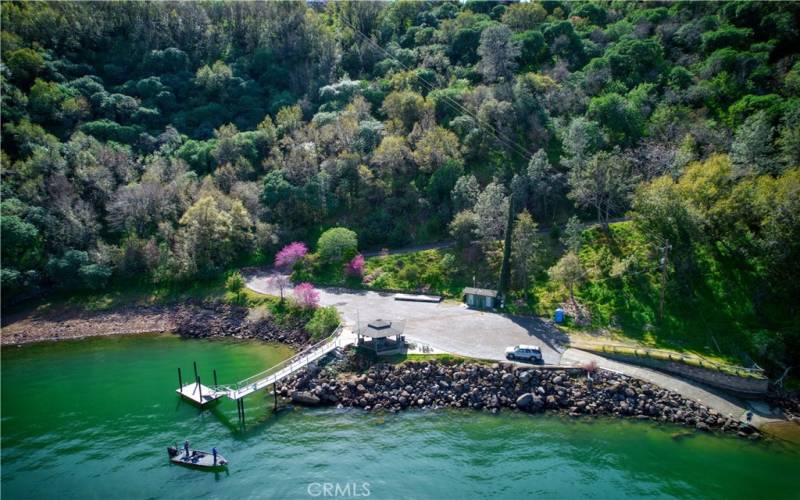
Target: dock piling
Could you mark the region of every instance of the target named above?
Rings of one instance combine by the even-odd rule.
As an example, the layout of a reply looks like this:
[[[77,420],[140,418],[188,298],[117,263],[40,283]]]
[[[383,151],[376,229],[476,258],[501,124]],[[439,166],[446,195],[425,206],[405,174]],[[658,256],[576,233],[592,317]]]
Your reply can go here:
[[[198,372],[197,365],[196,361],[193,361],[194,372],[195,378],[196,380],[198,377]]]
[[[199,391],[199,395],[200,401],[203,401],[202,391],[202,387],[199,375],[196,380],[197,386]]]
[[[178,372],[179,390],[182,389],[183,386],[182,381],[182,376],[181,369],[182,368],[178,367]]]
[[[274,410],[277,410],[278,406],[278,398],[277,394],[276,383],[273,383],[273,387],[274,403]]]
[[[213,372],[214,386],[216,386],[218,385],[217,378],[217,374],[216,369],[213,369]]]
[[[243,398],[240,398],[236,400],[237,404],[237,410],[239,421],[243,423],[245,419],[244,401]]]

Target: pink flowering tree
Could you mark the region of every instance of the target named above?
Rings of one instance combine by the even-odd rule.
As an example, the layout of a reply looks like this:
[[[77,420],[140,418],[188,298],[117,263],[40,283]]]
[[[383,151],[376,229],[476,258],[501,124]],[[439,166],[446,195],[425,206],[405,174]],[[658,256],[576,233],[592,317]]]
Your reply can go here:
[[[354,257],[346,264],[344,268],[344,272],[347,277],[356,278],[362,278],[364,274],[365,268],[365,260],[363,255],[359,254]]]
[[[276,255],[274,264],[276,268],[283,271],[290,271],[296,263],[304,258],[308,252],[308,248],[303,242],[292,242],[281,249]]]
[[[293,292],[295,300],[300,307],[307,309],[316,309],[319,305],[319,293],[312,284],[303,282],[294,287]]]

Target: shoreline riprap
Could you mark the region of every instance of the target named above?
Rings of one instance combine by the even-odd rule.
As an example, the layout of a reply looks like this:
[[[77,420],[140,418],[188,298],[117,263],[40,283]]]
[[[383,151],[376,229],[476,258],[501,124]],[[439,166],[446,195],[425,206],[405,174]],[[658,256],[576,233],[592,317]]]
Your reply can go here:
[[[511,409],[533,412],[545,411],[576,415],[609,415],[689,425],[705,431],[717,429],[741,434],[745,437],[760,435],[748,426],[740,426],[738,421],[660,387],[632,378],[604,371],[595,373],[593,387],[589,389],[585,371],[578,368],[545,369],[520,367],[504,364],[489,365],[465,362],[460,364],[407,362],[401,365],[376,365],[366,370],[356,367],[347,374],[336,377],[329,371],[303,373],[282,384],[279,389],[282,396],[292,398],[296,403],[309,405],[338,404],[368,410],[399,411],[408,408],[467,408],[492,411]],[[122,334],[175,333],[185,338],[215,338],[256,339],[269,342],[278,342],[300,349],[308,345],[310,338],[300,325],[280,325],[268,318],[249,318],[247,308],[214,301],[197,300],[174,305],[138,306],[105,311],[62,311],[45,316],[33,316],[11,322],[3,327],[2,342],[4,346]],[[800,414],[797,396],[772,396],[769,401],[795,415]]]
[[[673,392],[624,375],[600,370],[593,373],[590,382],[584,369],[576,368],[545,369],[500,363],[490,364],[436,361],[410,361],[399,365],[377,364],[362,372],[338,372],[328,369],[310,368],[279,385],[278,393],[298,405],[356,407],[369,412],[382,411],[394,412],[410,409],[460,408],[494,412],[505,410],[517,410],[530,413],[551,412],[573,416],[591,415],[624,417],[690,426],[702,431],[719,431],[756,439],[761,436],[757,430]]]
[[[244,307],[214,301],[216,302],[197,302],[188,307],[182,307],[176,313],[176,327],[174,331],[182,337],[189,338],[227,337],[253,339],[271,342],[279,342],[297,349],[309,346],[310,336],[303,328],[303,322],[299,321],[293,324],[285,325],[280,325],[267,316],[252,320],[248,318],[249,310]]]

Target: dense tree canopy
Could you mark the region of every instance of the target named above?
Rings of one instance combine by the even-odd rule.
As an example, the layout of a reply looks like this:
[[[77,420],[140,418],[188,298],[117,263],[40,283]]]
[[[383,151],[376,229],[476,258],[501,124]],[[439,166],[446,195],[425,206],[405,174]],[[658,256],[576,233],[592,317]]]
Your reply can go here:
[[[637,223],[656,245],[669,239],[677,262],[690,275],[699,237],[720,237],[713,250],[757,265],[759,306],[777,291],[770,280],[797,274],[797,168],[800,161],[800,11],[796,3],[717,2],[660,4],[623,2],[222,2],[5,2],[2,8],[2,277],[4,300],[16,300],[36,291],[98,287],[117,279],[168,281],[213,275],[241,262],[270,261],[277,250],[291,241],[319,241],[317,251],[328,259],[346,262],[362,249],[454,238],[466,249],[478,238],[489,253],[504,234],[510,200],[516,213],[514,282],[527,284],[538,268],[535,227],[562,224],[572,216],[606,222],[633,209]],[[568,255],[551,273],[572,288],[582,279],[579,236],[571,235]],[[796,279],[778,292],[797,298]]]

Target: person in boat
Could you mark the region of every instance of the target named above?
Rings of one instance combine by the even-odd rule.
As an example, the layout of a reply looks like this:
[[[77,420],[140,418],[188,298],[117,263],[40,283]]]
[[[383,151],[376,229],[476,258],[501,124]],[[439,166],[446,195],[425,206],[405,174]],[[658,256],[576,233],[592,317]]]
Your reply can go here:
[[[212,447],[213,463],[213,465],[217,465],[217,451],[216,447]]]
[[[185,457],[188,458],[189,456],[189,447],[190,445],[188,440],[185,440],[184,445]]]

